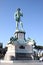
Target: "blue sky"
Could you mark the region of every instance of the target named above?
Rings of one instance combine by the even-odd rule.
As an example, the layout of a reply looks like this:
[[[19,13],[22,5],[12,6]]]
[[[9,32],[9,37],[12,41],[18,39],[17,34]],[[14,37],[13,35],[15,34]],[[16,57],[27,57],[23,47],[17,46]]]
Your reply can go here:
[[[24,29],[26,32],[26,38],[30,37],[30,38],[34,39],[37,43],[37,45],[43,45],[43,0],[0,0],[0,42],[2,42],[4,46],[5,46],[10,39],[11,36],[14,36],[14,34],[16,27],[16,23],[14,19],[14,13],[15,13],[17,8],[21,8],[21,9],[23,13],[22,22],[23,20]]]

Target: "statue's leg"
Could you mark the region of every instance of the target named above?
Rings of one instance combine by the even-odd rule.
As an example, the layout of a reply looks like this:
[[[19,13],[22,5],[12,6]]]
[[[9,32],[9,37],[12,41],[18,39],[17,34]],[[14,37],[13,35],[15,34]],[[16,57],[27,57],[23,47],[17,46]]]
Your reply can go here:
[[[18,22],[16,22],[16,29],[18,29]]]
[[[21,27],[23,30],[23,24],[24,23],[20,22]]]

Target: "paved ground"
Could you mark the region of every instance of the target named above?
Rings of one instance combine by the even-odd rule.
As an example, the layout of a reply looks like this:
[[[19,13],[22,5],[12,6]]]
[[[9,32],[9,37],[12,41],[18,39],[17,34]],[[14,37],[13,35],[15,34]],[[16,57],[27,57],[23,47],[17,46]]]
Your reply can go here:
[[[12,63],[1,63],[0,61],[0,65],[43,65],[43,62],[36,61],[35,59],[35,61],[31,60],[33,61],[28,60],[30,61],[27,60],[23,61],[25,60],[21,61],[15,61]]]

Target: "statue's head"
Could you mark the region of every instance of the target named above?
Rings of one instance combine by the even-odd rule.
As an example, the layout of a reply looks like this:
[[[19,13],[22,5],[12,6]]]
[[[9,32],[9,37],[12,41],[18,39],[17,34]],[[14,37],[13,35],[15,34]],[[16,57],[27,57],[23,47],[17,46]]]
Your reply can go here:
[[[22,9],[18,8],[17,11],[20,11]]]

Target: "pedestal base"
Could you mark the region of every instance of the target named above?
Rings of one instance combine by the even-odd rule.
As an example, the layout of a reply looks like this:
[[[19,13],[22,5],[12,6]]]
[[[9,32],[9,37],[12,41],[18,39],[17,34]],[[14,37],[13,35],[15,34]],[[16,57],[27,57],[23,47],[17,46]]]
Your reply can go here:
[[[33,54],[29,53],[31,54],[27,53],[16,53],[16,60],[31,60],[34,59],[30,56]]]

